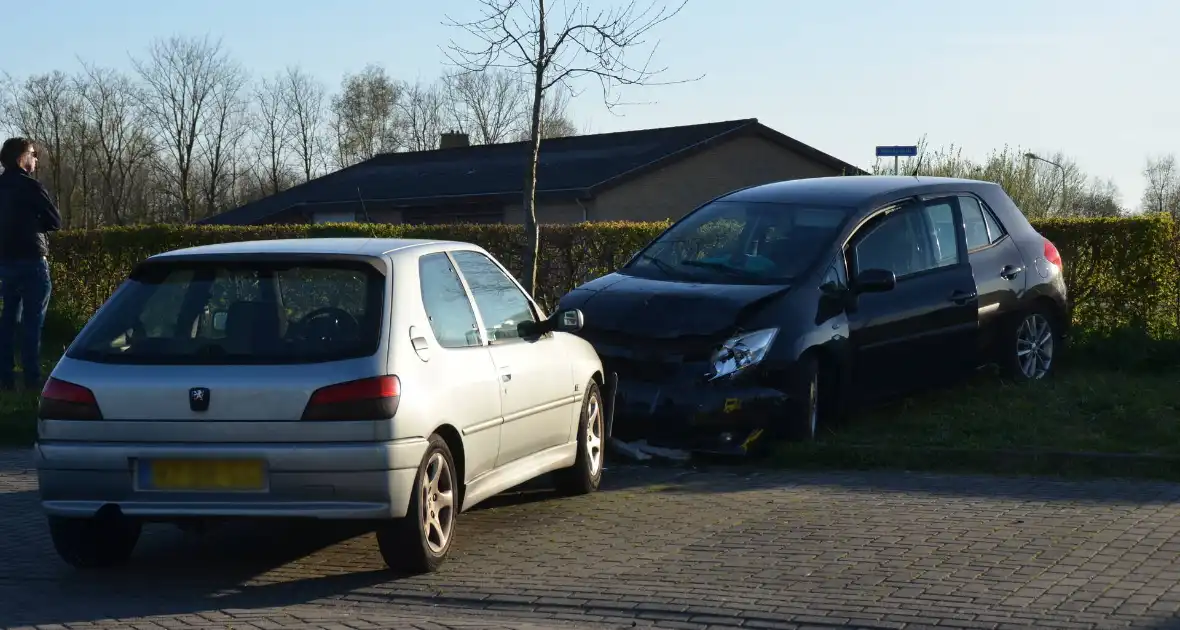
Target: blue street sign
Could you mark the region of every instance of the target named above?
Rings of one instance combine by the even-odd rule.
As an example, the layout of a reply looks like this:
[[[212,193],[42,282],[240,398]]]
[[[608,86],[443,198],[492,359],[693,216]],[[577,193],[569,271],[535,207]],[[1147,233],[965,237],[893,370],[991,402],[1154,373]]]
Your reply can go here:
[[[876,146],[876,157],[897,157],[901,156],[908,157],[912,157],[917,156],[917,146],[895,146]]]

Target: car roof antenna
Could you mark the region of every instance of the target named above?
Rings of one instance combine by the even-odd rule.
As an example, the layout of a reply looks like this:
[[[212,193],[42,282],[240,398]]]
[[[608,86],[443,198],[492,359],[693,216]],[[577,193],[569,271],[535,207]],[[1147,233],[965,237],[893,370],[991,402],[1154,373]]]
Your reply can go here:
[[[918,161],[912,174],[913,177],[918,177],[920,168],[921,168],[922,159],[925,155],[919,155]]]

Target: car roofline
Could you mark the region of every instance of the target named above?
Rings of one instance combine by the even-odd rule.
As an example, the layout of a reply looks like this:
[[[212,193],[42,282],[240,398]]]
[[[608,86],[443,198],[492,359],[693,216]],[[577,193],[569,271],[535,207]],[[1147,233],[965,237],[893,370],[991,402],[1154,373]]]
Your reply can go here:
[[[225,243],[214,243],[178,248],[154,254],[144,260],[153,260],[208,257],[256,256],[261,255],[315,257],[363,256],[374,257],[386,256],[421,248],[434,249],[440,247],[480,247],[474,243],[441,239],[388,239],[364,237],[330,237],[307,239],[301,238],[254,240]],[[321,247],[313,246],[330,240],[341,240],[341,247]],[[289,244],[305,244],[309,247],[292,246],[288,248],[274,247],[278,243]],[[353,246],[349,247],[343,244],[349,240]]]

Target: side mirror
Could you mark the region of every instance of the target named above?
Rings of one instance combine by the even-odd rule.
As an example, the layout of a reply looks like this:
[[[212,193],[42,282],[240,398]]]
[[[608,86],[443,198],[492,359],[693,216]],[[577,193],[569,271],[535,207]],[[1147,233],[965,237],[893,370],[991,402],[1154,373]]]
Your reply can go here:
[[[584,316],[581,310],[576,308],[561,311],[552,315],[548,318],[539,322],[525,321],[517,325],[518,335],[523,338],[535,338],[547,333],[556,331],[573,333],[581,329],[584,324]]]
[[[852,289],[857,293],[865,293],[886,292],[895,288],[896,284],[896,277],[893,271],[884,269],[866,269],[859,273],[852,284]]]
[[[213,330],[219,332],[224,332],[226,328],[226,323],[228,312],[220,310],[212,312],[211,317],[211,325]]]
[[[553,329],[559,331],[572,333],[581,330],[584,325],[584,314],[580,309],[574,308],[562,311],[554,315],[551,319],[556,319]]]

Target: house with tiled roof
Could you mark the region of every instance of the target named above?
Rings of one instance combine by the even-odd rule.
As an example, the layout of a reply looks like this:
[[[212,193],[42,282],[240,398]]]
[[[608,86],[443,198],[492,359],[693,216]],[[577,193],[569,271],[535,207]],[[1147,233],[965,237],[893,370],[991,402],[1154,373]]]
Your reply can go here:
[[[861,175],[865,171],[751,119],[548,139],[541,142],[537,187],[537,211],[539,223],[628,220],[643,221],[676,219],[717,195],[743,187],[781,180],[838,175]],[[234,225],[342,221],[425,224],[465,222],[494,223],[523,223],[522,194],[529,150],[528,142],[469,146],[463,134],[445,134],[436,150],[384,154],[211,217],[202,223]]]

